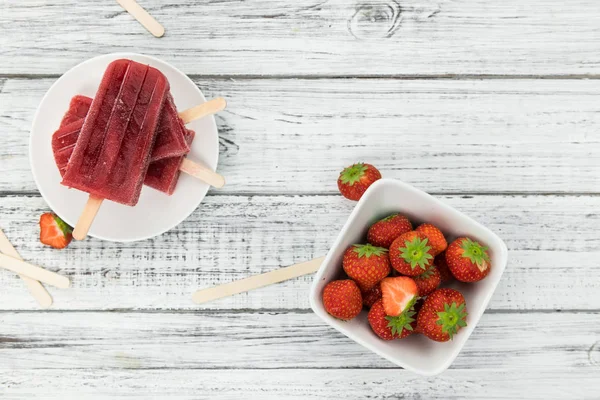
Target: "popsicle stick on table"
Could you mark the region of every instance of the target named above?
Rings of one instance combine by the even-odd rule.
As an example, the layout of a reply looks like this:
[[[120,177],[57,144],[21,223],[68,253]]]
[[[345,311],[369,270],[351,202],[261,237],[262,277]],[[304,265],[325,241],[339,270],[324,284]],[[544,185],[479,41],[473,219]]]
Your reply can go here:
[[[134,0],[117,0],[117,2],[139,22],[145,28],[153,35],[156,37],[161,37],[164,35],[165,31],[164,27],[141,6]]]
[[[73,233],[73,238],[77,240],[81,240],[85,239],[94,220],[104,200],[94,195],[90,195],[83,211],[75,226]],[[224,177],[216,172],[201,164],[184,158],[180,166],[180,171],[184,172],[214,187],[219,188],[223,187],[225,183]],[[227,104],[224,98],[217,98],[191,108],[179,113],[180,118],[186,123],[214,114],[225,109]]]
[[[4,254],[0,254],[0,267],[16,273],[59,288],[68,288],[70,285],[70,280],[66,277],[20,260]]]
[[[326,257],[321,257],[309,261],[261,274],[253,276],[233,282],[196,291],[192,296],[192,300],[196,303],[201,304],[214,300],[248,291],[301,276],[316,272]]]
[[[48,292],[40,282],[24,275],[18,275],[23,280],[31,294],[42,308],[47,308],[51,306],[53,302],[52,298]],[[2,230],[0,230],[0,252],[18,260],[23,260],[22,258],[14,247],[10,242]]]

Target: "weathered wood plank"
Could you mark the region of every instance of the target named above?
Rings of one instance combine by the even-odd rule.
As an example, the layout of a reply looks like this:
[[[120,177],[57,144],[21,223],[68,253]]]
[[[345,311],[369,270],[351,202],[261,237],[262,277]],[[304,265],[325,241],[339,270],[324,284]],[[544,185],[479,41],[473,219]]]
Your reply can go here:
[[[300,0],[292,2],[275,2],[267,0],[204,1],[190,0],[169,4],[156,0],[145,0],[141,2],[166,28],[166,36],[156,40],[114,2],[59,0],[50,3],[42,0],[15,1],[5,0],[1,4],[0,25],[4,28],[0,41],[0,73],[22,74],[41,73],[60,73],[79,62],[99,54],[120,51],[133,51],[157,55],[175,63],[187,74],[233,75],[261,74],[274,75],[311,75],[490,74],[598,74],[600,70],[600,40],[597,34],[597,22],[600,17],[600,8],[595,0],[577,0],[566,2],[550,0],[492,2],[485,0],[452,1],[448,0],[353,0]]]
[[[311,368],[395,368],[393,364],[357,344],[326,325],[313,313],[276,312],[270,313],[187,313],[25,312],[1,312],[0,317],[0,370],[66,369],[71,371],[81,369],[176,369]],[[499,313],[485,314],[464,349],[451,368],[458,369],[508,371],[518,369],[548,370],[591,369],[600,367],[600,348],[592,347],[600,343],[600,313],[530,313]],[[428,340],[416,336],[411,341]],[[366,314],[359,317],[366,321]]]
[[[355,204],[338,196],[223,196],[208,196],[195,213],[177,228],[155,239],[136,243],[122,244],[91,240],[75,242],[66,250],[58,251],[44,247],[38,241],[37,217],[47,209],[42,198],[28,196],[0,197],[1,218],[0,225],[26,260],[60,271],[72,277],[73,287],[67,291],[52,290],[56,309],[113,309],[118,308],[197,309],[191,301],[191,293],[198,288],[226,282],[324,255]],[[477,219],[503,237],[509,248],[509,265],[490,305],[491,309],[508,310],[551,309],[576,309],[599,310],[600,268],[598,261],[600,242],[597,232],[600,204],[599,196],[441,196],[442,200]],[[216,301],[202,306],[208,309],[283,309],[308,308],[308,289],[312,278],[308,276],[280,284]],[[35,309],[35,304],[18,278],[3,271],[0,275],[0,309]]]
[[[536,370],[524,369],[501,372],[485,369],[451,370],[438,377],[425,378],[403,370],[318,369],[302,370],[197,370],[79,370],[71,371],[53,370],[41,371],[3,370],[0,376],[0,384],[3,388],[3,399],[29,399],[36,395],[42,396],[46,399],[107,399],[157,398],[238,400],[242,398],[271,400],[292,399],[373,399],[377,400],[396,399],[521,399],[526,400],[593,399],[597,398],[597,370],[584,369]]]
[[[197,84],[211,97],[222,95],[229,100],[228,110],[217,117],[221,139],[220,172],[226,176],[228,184],[219,192],[302,193],[337,193],[336,178],[343,167],[359,160],[372,162],[382,170],[385,176],[402,179],[426,190],[441,193],[514,192],[600,192],[600,142],[597,135],[600,119],[596,101],[600,94],[600,81],[543,80],[467,81],[437,80],[292,80],[196,80]],[[53,80],[7,79],[0,91],[0,128],[3,133],[3,145],[0,149],[0,192],[36,191],[30,172],[28,157],[28,133],[36,107]]]

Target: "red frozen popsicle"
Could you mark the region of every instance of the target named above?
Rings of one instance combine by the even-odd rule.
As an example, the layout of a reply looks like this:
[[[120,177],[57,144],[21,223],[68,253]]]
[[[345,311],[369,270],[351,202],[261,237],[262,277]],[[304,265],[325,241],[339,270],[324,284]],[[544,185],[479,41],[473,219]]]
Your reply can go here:
[[[175,188],[184,156],[176,156],[151,162],[144,184],[171,195]],[[65,172],[70,156],[77,141],[83,120],[81,119],[67,125],[62,124],[52,137],[53,154],[61,175]],[[226,103],[223,98],[217,98],[182,112],[188,122],[224,110]],[[79,118],[84,118],[92,99],[88,97],[78,95],[73,98],[62,121],[70,121],[70,116],[84,114]],[[198,178],[216,187],[221,187],[224,181],[221,176],[206,168],[200,166],[204,175],[193,175]],[[168,118],[161,117],[157,135],[161,135],[161,125],[163,134],[169,129]],[[187,148],[193,139],[193,132],[185,129],[185,145]],[[188,163],[194,168],[195,164],[189,161],[185,164],[189,169],[185,171],[190,173]],[[166,103],[163,112],[165,113]]]
[[[64,175],[70,156],[77,141],[81,127],[93,99],[80,95],[75,95],[71,101],[68,109],[64,116],[59,129],[54,133],[52,138],[53,154],[61,175]],[[146,185],[171,195],[174,191],[180,174],[179,169],[184,156],[180,155],[161,159],[150,163],[144,182]],[[194,137],[194,132],[184,128],[185,132],[185,145],[188,149]],[[169,119],[161,117],[157,135],[161,134],[160,129],[162,124]],[[163,126],[163,133],[167,133],[168,123]],[[162,112],[165,113],[166,102]],[[174,110],[177,118],[176,110]]]
[[[87,192],[98,198],[106,199],[132,206],[137,204],[143,181],[150,161],[150,157],[156,134],[160,113],[168,93],[169,85],[164,75],[154,68],[129,60],[118,60],[109,64],[87,116],[84,121],[80,134],[66,169],[62,184]]]
[[[179,178],[180,173],[180,169],[184,156],[180,156],[178,157],[173,157],[160,160],[151,163],[148,169],[144,182],[144,184],[169,195],[173,194]],[[189,146],[193,140],[195,135],[195,132],[191,130],[186,130],[186,140]]]

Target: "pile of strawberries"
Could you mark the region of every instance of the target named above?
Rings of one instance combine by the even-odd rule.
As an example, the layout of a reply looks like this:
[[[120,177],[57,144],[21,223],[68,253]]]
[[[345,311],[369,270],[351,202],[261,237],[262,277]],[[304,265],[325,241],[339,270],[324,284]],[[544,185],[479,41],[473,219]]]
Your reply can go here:
[[[439,287],[455,279],[462,282],[478,282],[489,274],[491,265],[487,247],[468,237],[460,237],[449,244],[440,229],[429,223],[420,224],[415,230],[408,218],[400,214],[394,214],[376,222],[368,229],[367,244],[354,244],[346,250],[343,259],[343,269],[349,279],[336,280],[326,285],[323,292],[323,304],[329,314],[341,320],[350,320],[356,317],[364,307],[369,309],[368,321],[375,334],[384,340],[400,339],[415,333],[420,333],[433,340],[442,342],[450,340],[461,328],[466,326],[467,311],[464,296],[455,289]],[[376,177],[369,164],[356,164],[342,172],[338,185],[345,196],[352,192],[353,200],[357,200]],[[365,187],[359,187],[361,181]],[[369,172],[373,177],[366,177]]]

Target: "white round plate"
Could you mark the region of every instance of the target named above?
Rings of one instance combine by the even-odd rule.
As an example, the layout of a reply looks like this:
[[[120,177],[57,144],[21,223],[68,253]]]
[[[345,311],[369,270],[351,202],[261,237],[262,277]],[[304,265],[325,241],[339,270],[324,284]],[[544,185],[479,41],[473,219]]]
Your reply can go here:
[[[52,210],[70,225],[74,226],[88,198],[87,193],[61,185],[61,177],[54,159],[51,144],[52,135],[59,125],[72,97],[77,94],[93,97],[108,64],[115,59],[125,58],[150,65],[160,70],[168,79],[177,108],[181,111],[206,101],[202,93],[188,77],[170,64],[156,58],[132,53],[114,53],[93,58],[82,63],[69,70],[53,84],[42,100],[35,115],[30,136],[30,160],[34,179],[41,194]],[[90,236],[110,241],[125,242],[143,240],[159,235],[173,228],[185,219],[196,209],[207,193],[209,185],[182,173],[174,194],[170,196],[145,186],[142,191],[139,202],[134,208],[109,201],[104,202],[89,232]],[[190,123],[187,127],[196,131],[196,136],[191,147],[189,158],[203,163],[212,169],[216,170],[219,148],[217,127],[214,118],[210,116]]]

